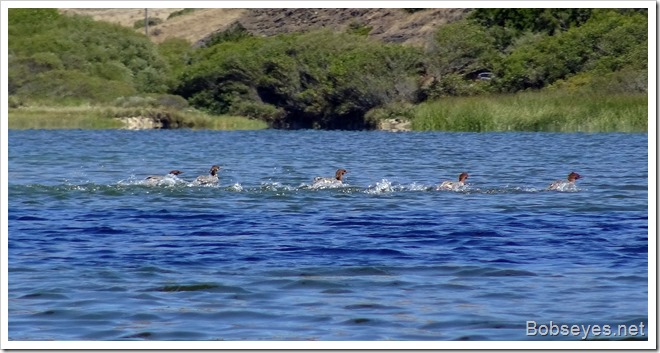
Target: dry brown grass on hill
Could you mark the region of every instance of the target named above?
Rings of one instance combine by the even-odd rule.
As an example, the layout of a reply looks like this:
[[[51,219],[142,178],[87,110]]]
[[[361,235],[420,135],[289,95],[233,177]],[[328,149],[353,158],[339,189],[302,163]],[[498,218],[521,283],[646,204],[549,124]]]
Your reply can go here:
[[[155,42],[159,43],[170,37],[183,38],[193,43],[198,41],[210,34],[227,26],[239,18],[246,11],[242,9],[198,9],[194,12],[168,19],[171,13],[181,10],[181,8],[148,8],[148,16],[160,18],[164,23],[150,27],[151,39]],[[140,9],[59,9],[64,13],[71,13],[90,16],[97,20],[115,23],[132,28],[136,21],[144,19],[144,8]],[[136,31],[144,32],[143,28]]]
[[[118,24],[129,27],[133,27],[133,25],[136,21],[144,19],[144,8],[105,9],[104,8],[84,9],[58,9],[63,13],[70,13],[91,16],[96,20],[100,20]],[[170,9],[160,8],[161,9],[148,9],[148,17],[157,17],[165,21],[172,12],[183,10],[179,8]]]
[[[152,40],[156,42],[161,42],[170,37],[184,38],[190,42],[194,43],[202,39],[215,31],[223,29],[241,17],[247,10],[243,9],[198,9],[192,13],[185,15],[175,17],[160,24],[154,27],[154,31],[161,32],[157,35],[152,36]]]
[[[369,37],[388,42],[424,45],[439,26],[455,21],[464,17],[469,9],[428,9],[411,13],[402,9],[348,9],[344,8],[334,9],[308,9],[304,8],[286,9],[201,9],[168,19],[171,13],[183,9],[172,9],[154,8],[148,10],[149,17],[157,17],[164,21],[160,24],[150,27],[151,39],[157,43],[171,37],[184,38],[193,44],[216,32],[223,30],[238,20],[250,33],[259,36],[269,36],[278,34],[305,31],[324,28],[336,31],[345,31],[352,26],[370,28]],[[132,28],[135,22],[144,18],[144,9],[59,9],[65,13],[74,13],[92,16],[94,19],[116,23]]]

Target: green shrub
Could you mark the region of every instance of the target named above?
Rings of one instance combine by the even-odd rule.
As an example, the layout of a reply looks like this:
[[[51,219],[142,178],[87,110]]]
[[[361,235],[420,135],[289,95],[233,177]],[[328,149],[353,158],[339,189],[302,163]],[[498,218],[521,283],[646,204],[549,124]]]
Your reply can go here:
[[[357,22],[353,22],[348,25],[347,33],[352,34],[363,36],[368,36],[371,31],[374,28]]]
[[[170,13],[167,19],[169,20],[169,19],[184,15],[191,13],[197,10],[198,9],[192,8],[185,8],[185,9],[177,11]]]
[[[414,111],[414,105],[408,102],[394,102],[371,109],[365,115],[365,120],[369,122],[370,125],[377,126],[380,121],[388,119],[401,119],[410,120],[414,118],[413,109]]]
[[[570,77],[564,80],[560,80],[547,87],[551,91],[561,91],[573,93],[593,93],[616,94],[629,94],[644,93],[648,92],[648,71],[631,68],[626,68],[615,72],[604,73],[592,72],[583,72]]]
[[[90,69],[90,73],[95,76],[105,79],[109,80],[120,81],[128,83],[133,83],[133,72],[127,67],[122,63],[118,61],[109,61],[105,62],[92,64],[92,68]]]
[[[463,20],[439,27],[435,35],[435,39],[432,43],[428,53],[430,73],[438,77],[448,74],[467,74],[478,70],[491,68],[496,59],[497,53],[494,40],[487,33],[485,28],[467,20]]]
[[[188,108],[189,104],[183,97],[177,95],[167,94],[161,94],[156,97],[156,100],[159,106],[164,107],[169,109],[182,110]]]
[[[203,40],[203,46],[208,47],[216,45],[225,42],[235,42],[245,38],[253,36],[240,22],[234,22],[226,29],[212,34],[208,36]]]
[[[615,11],[600,12],[593,16],[583,25],[553,36],[545,36],[536,41],[529,42],[519,46],[500,62],[496,71],[498,78],[497,82],[501,90],[512,92],[532,88],[541,88],[584,71],[596,70],[602,73],[617,71],[625,67],[632,67],[646,70],[647,66],[646,58],[647,46],[647,18],[641,14],[623,15]]]
[[[490,91],[490,85],[489,81],[484,81],[468,79],[463,75],[459,74],[446,74],[437,79],[429,89],[427,93],[430,98],[435,99],[440,97],[457,96],[470,96],[484,94]]]
[[[282,109],[269,104],[250,101],[240,101],[235,104],[233,104],[229,112],[230,115],[242,116],[259,119],[272,124],[278,121],[283,117],[284,113]]]
[[[34,72],[41,72],[51,70],[60,70],[65,68],[61,60],[55,53],[49,52],[40,52],[34,54],[29,58],[30,62],[29,64]]]
[[[476,9],[470,13],[469,18],[476,21],[485,27],[495,27],[510,28],[520,32],[526,31],[541,32],[551,35],[568,29],[572,27],[579,26],[585,22],[591,17],[593,9],[585,8],[488,8]]]
[[[176,79],[179,77],[189,63],[193,54],[193,50],[189,42],[184,39],[178,38],[168,38],[158,45],[158,53],[163,59],[166,62],[172,77]]]
[[[120,96],[126,96],[134,94],[135,90],[131,85],[124,82],[107,80],[97,77],[88,75],[82,72],[74,70],[52,70],[38,74],[28,83],[19,89],[17,93],[18,97],[29,97],[30,100],[38,100],[63,103],[66,102],[109,102]]]
[[[375,107],[394,101],[414,99],[418,91],[417,80],[423,69],[422,53],[419,49],[393,45],[384,45],[356,35],[320,31],[301,34],[282,35],[270,38],[246,38],[236,41],[226,41],[197,52],[190,67],[182,74],[182,81],[175,92],[187,98],[194,106],[220,114],[232,113],[266,104],[275,107],[284,114],[277,114],[273,125],[284,126],[331,128],[365,128],[364,113]],[[250,105],[242,102],[259,103]]]
[[[162,23],[163,21],[162,19],[155,17],[149,17],[145,20],[146,19],[141,19],[134,22],[133,28],[136,29],[144,28],[147,24],[150,26],[154,26]]]
[[[54,9],[9,9],[9,40],[10,62],[8,76],[10,93],[19,95],[30,100],[46,98],[56,103],[57,94],[63,94],[62,98],[67,102],[79,101],[84,102],[96,99],[106,102],[121,96],[130,95],[136,92],[165,92],[173,82],[166,63],[159,54],[156,45],[152,43],[144,36],[121,26],[104,22],[97,22],[86,16],[77,16],[61,15]],[[76,88],[72,80],[81,79],[80,87]],[[58,88],[55,83],[63,85]]]
[[[14,95],[10,95],[9,97],[8,95],[8,107],[11,108],[16,108],[20,107],[24,105],[24,102],[18,97]]]
[[[37,33],[46,32],[58,26],[62,17],[55,8],[47,9],[13,8],[8,8],[8,35],[11,37],[21,36],[28,37]]]

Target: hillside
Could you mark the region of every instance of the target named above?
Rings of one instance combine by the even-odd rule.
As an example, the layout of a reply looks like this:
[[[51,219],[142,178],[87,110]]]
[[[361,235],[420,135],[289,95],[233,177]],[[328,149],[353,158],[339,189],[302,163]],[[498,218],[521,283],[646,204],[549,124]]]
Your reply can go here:
[[[617,95],[625,98],[618,112],[645,107],[648,84],[648,10],[642,9],[297,9],[150,9],[150,37],[144,36],[144,9],[84,9],[72,10],[15,8],[9,10],[9,105],[14,109],[42,106],[72,107],[89,106],[110,108],[123,112],[130,108],[129,117],[197,110],[215,116],[240,116],[258,120],[273,128],[372,129],[383,121],[411,121],[413,129],[440,129],[478,131],[489,129],[552,130],[571,125],[557,119],[567,115],[546,104],[552,110],[541,110],[530,123],[528,113],[515,123],[492,124],[483,118],[483,106],[478,112],[449,114],[447,106],[473,106],[474,99],[484,102],[494,95],[506,97],[523,92],[532,92],[549,102],[562,102],[557,108],[564,107],[565,97],[579,96],[580,107],[592,96],[600,105],[615,104]],[[621,114],[601,114],[597,130],[617,129]],[[595,129],[589,119],[578,119],[585,123],[578,128]],[[627,118],[631,126],[640,126],[636,120]]]
[[[168,19],[169,14],[183,9],[148,9],[149,17],[157,17],[164,22],[150,27],[151,40],[159,43],[170,37],[184,38],[194,44],[216,32],[223,31],[235,22],[239,23],[255,36],[270,36],[282,33],[299,32],[322,28],[338,31],[353,29],[367,30],[371,38],[393,43],[424,44],[438,26],[455,21],[464,17],[469,9],[429,9],[412,12],[400,9],[300,9],[200,9]],[[119,24],[132,28],[135,22],[144,19],[144,9],[59,9],[63,13],[73,13],[91,16],[95,19]]]

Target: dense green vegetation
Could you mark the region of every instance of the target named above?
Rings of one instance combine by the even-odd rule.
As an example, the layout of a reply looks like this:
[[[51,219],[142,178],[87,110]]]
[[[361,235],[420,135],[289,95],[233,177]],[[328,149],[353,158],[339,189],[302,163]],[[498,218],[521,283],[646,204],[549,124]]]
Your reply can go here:
[[[647,100],[645,96],[620,94],[616,95],[586,94],[576,95],[554,92],[546,92],[540,93],[525,92],[515,95],[453,97],[415,105],[410,113],[414,130],[473,131],[503,131],[596,132],[603,131],[636,132],[647,130]]]
[[[181,40],[172,40],[162,45],[163,52],[143,35],[124,27],[107,23],[94,21],[87,17],[60,15],[55,9],[9,9],[9,84],[10,128],[116,128],[122,126],[121,122],[113,118],[140,116],[164,115],[183,126],[195,128],[263,128],[267,125],[246,118],[228,117],[214,117],[191,109],[185,99],[167,93],[175,83],[176,78],[182,67],[175,65],[173,54],[179,60],[184,53],[190,50],[190,44]]]
[[[243,116],[260,120],[275,128],[366,129],[375,128],[381,118],[403,117],[412,120],[415,129],[476,131],[497,130],[567,131],[646,131],[648,71],[647,11],[635,9],[475,9],[464,19],[441,27],[425,48],[381,43],[368,38],[370,27],[351,25],[345,33],[321,31],[255,38],[238,24],[209,38],[200,48],[180,39],[169,39],[158,46],[131,29],[78,16],[61,15],[54,9],[9,9],[9,74],[10,117],[26,117],[30,107],[58,106],[63,107],[106,107],[112,117],[129,113],[126,108],[168,112],[171,116],[194,120],[203,110],[211,120],[214,115]],[[477,79],[484,72],[491,74],[489,81]],[[405,9],[413,13],[424,9]]]
[[[258,117],[277,127],[312,128],[364,128],[363,116],[368,110],[397,99],[413,99],[416,89],[416,81],[423,69],[423,53],[419,49],[394,45],[386,45],[369,40],[365,37],[327,32],[282,35],[275,39],[252,37],[226,41],[197,51],[191,63],[182,74],[175,92],[189,99],[191,104],[220,114],[225,113]]]
[[[144,93],[165,93],[173,83],[173,77],[169,74],[167,63],[159,54],[157,48],[144,36],[130,29],[102,22],[95,22],[89,17],[60,15],[55,9],[9,9],[9,94],[25,100],[57,104],[79,104],[83,102],[109,102],[118,97]]]

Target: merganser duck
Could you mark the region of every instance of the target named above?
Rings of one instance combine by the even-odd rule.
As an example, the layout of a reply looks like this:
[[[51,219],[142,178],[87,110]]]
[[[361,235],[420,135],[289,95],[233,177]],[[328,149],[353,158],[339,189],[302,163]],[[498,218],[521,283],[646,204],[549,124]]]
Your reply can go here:
[[[195,179],[194,184],[199,185],[206,185],[217,184],[219,181],[219,177],[218,179],[217,173],[220,169],[221,168],[217,165],[213,165],[209,171],[210,175],[207,175],[199,176]]]
[[[563,180],[559,180],[555,181],[549,185],[546,189],[547,190],[557,190],[561,191],[566,189],[567,188],[575,188],[575,184],[576,180],[582,178],[580,177],[582,176],[575,172],[571,172],[567,177],[567,181]]]
[[[157,184],[158,184],[163,181],[168,180],[175,180],[176,176],[183,173],[184,172],[182,172],[178,170],[171,170],[167,175],[163,176],[152,175],[145,178],[145,182],[150,185]]]
[[[347,170],[343,169],[338,169],[336,172],[335,177],[315,177],[312,182],[316,185],[323,184],[342,184],[343,182],[343,177],[347,172]]]
[[[457,190],[465,185],[465,180],[469,177],[468,173],[464,172],[460,174],[457,182],[453,181],[445,181],[436,187],[436,190]]]

